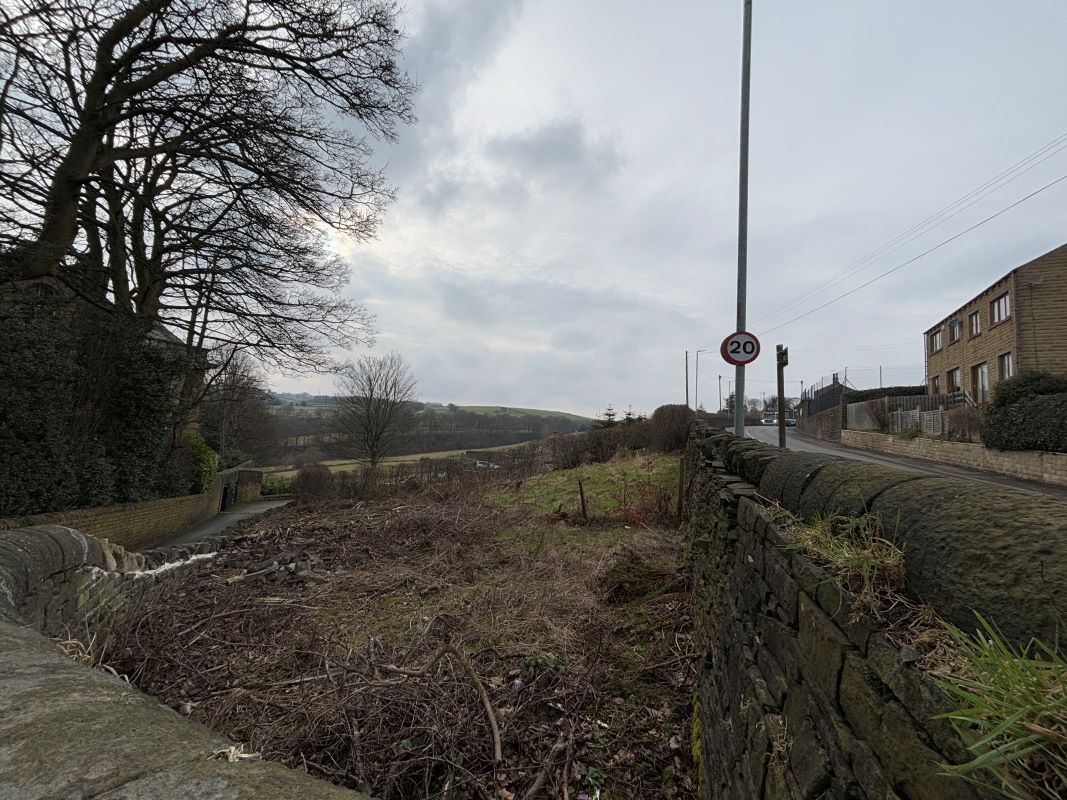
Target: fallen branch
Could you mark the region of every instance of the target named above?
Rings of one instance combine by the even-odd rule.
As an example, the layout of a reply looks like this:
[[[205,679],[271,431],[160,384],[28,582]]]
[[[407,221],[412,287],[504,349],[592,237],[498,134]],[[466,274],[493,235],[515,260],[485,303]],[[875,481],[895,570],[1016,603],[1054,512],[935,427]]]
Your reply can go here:
[[[523,800],[532,800],[540,795],[544,789],[554,766],[555,762],[567,747],[567,740],[562,732],[561,732],[549,753],[534,783],[523,797]]]

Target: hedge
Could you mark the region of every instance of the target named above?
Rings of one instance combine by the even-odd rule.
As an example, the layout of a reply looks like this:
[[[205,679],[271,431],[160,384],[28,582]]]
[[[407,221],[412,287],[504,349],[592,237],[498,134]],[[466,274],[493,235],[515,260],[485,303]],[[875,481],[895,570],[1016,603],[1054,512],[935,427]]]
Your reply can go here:
[[[1041,394],[1023,398],[1008,405],[992,406],[987,410],[982,438],[986,447],[1001,450],[1032,450],[1056,452],[1067,452],[1067,392],[1053,394]]]
[[[895,386],[861,390],[845,388],[844,393],[844,399],[846,403],[855,403],[868,400],[888,397],[903,396],[926,395],[928,391],[926,385],[917,385],[913,386]]]
[[[991,408],[999,408],[1011,405],[1023,400],[1034,396],[1067,393],[1067,378],[1053,375],[1047,372],[1032,370],[1021,373],[1015,377],[1002,381],[995,386]]]

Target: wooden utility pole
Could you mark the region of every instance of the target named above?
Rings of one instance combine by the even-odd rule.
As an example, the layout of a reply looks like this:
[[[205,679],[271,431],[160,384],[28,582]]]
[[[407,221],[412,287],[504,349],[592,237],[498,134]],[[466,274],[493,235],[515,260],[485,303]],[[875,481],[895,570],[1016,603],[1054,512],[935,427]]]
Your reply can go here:
[[[779,448],[786,449],[786,401],[784,391],[784,369],[788,364],[788,349],[779,344],[776,345],[777,365],[778,416]]]

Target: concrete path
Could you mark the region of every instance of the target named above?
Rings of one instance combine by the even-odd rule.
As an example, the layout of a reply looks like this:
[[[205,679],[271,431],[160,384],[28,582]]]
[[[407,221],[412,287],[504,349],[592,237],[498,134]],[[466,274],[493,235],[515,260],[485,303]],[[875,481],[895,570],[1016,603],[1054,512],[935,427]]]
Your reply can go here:
[[[218,533],[242,520],[256,516],[272,509],[280,507],[292,502],[290,498],[257,501],[235,505],[226,511],[217,514],[209,520],[158,545],[160,547],[198,542],[207,537]]]
[[[940,463],[857,449],[819,440],[800,434],[794,429],[787,429],[787,448],[796,451],[811,452],[839,456],[876,464],[943,477],[964,478],[990,483],[1004,487],[1067,500],[1067,489],[1013,478],[997,474],[977,471]],[[778,445],[778,428],[770,426],[750,426],[746,428],[746,436],[774,445]]]

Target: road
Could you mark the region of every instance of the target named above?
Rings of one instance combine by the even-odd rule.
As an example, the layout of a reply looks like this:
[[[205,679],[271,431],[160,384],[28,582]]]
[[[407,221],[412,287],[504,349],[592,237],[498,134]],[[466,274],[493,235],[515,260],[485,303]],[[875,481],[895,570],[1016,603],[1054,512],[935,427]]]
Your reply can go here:
[[[995,474],[972,470],[939,463],[856,449],[814,439],[797,433],[795,429],[787,429],[787,446],[790,450],[841,456],[860,461],[943,477],[972,479],[1005,487],[1067,500],[1067,488],[1056,487]],[[778,445],[778,430],[776,426],[747,426],[746,436],[774,445]]]

